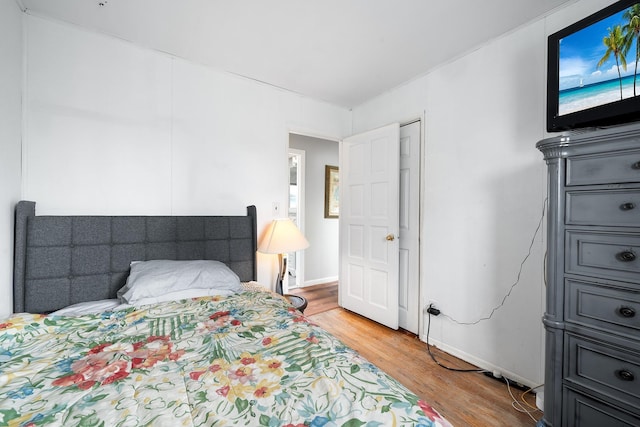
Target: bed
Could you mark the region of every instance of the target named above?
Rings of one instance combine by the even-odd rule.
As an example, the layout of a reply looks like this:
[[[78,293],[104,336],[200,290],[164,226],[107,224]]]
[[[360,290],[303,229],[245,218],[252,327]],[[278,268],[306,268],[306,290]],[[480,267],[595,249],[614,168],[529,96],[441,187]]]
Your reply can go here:
[[[251,205],[244,216],[179,217],[109,216],[36,216],[35,203],[23,201],[16,206],[14,286],[14,315],[0,321],[0,426],[196,426],[250,425],[255,426],[390,426],[398,425],[449,426],[433,408],[296,310],[281,296],[256,284],[256,209]]]

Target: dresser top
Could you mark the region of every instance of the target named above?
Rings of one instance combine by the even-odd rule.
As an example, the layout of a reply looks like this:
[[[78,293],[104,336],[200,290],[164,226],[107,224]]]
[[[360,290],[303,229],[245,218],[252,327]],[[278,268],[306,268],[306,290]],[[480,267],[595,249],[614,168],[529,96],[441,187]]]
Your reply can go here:
[[[565,157],[584,154],[593,154],[603,152],[611,152],[629,150],[640,149],[640,122],[614,127],[565,132],[556,136],[544,139],[539,141],[536,146],[544,155],[545,159]]]

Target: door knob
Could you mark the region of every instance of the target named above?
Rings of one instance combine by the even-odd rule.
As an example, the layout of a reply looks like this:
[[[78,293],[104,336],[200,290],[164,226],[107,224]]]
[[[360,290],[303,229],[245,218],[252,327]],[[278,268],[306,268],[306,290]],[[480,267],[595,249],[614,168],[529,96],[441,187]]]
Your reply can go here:
[[[396,238],[395,237],[393,234],[389,234],[386,236],[386,240],[388,241],[392,241]]]

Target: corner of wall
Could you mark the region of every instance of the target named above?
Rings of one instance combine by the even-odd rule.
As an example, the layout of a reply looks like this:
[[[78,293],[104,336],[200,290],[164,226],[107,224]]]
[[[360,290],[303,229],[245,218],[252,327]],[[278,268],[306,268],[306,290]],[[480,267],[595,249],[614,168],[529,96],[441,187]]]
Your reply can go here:
[[[0,318],[12,314],[13,250],[14,206],[21,196],[21,184],[22,178],[21,163],[23,112],[22,92],[24,77],[24,34],[23,7],[17,2],[0,2],[0,38],[4,41],[0,47],[0,57],[4,63],[0,70],[0,92],[4,94],[0,101],[0,142],[2,154],[0,158],[0,202],[4,207],[0,212]]]

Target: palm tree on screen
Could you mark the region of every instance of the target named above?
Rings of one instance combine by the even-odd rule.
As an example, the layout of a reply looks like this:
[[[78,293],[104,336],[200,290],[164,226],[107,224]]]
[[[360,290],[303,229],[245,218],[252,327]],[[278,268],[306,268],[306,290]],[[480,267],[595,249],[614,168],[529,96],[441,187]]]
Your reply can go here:
[[[622,78],[620,70],[621,64],[626,72],[626,66],[627,64],[625,54],[625,38],[623,34],[622,28],[620,25],[616,25],[613,29],[609,28],[609,34],[603,38],[603,43],[607,49],[605,53],[598,63],[597,68],[604,64],[611,56],[612,53],[615,58],[619,78],[620,90],[620,99],[623,99],[622,86]]]
[[[636,85],[638,69],[638,63],[640,59],[640,3],[636,3],[624,12],[623,17],[628,23],[624,25],[623,29],[625,40],[626,51],[628,51],[635,40],[636,43],[635,55],[634,82],[634,96],[636,96]]]

